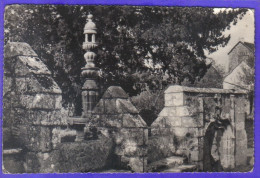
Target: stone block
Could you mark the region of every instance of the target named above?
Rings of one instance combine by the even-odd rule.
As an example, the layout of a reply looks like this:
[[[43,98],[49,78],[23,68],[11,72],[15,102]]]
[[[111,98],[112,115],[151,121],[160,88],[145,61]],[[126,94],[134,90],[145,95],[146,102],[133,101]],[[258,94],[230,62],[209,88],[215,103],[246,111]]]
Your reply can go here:
[[[123,127],[145,127],[147,126],[145,122],[143,120],[140,115],[136,114],[132,115],[134,114],[123,114],[122,121],[123,119]]]
[[[236,123],[236,130],[244,130],[245,128],[245,122],[240,122]]]
[[[174,135],[174,129],[170,128],[163,128],[159,127],[157,128],[151,128],[151,135],[154,136],[161,136]]]
[[[133,171],[138,173],[139,172],[144,172],[146,164],[147,164],[147,161],[145,161],[145,158],[139,157],[131,157],[129,161],[129,165]]]
[[[21,60],[17,60],[15,64],[15,75],[21,76],[25,76],[29,74],[30,72],[29,68],[25,66],[23,62]]]
[[[37,152],[37,157],[40,165],[39,172],[44,173],[53,173],[53,169],[50,163],[50,153],[46,152],[46,153],[39,152],[38,154]]]
[[[4,97],[6,93],[12,91],[12,87],[11,89],[12,86],[12,83],[13,79],[11,77],[5,76],[3,78],[3,95]]]
[[[243,130],[236,130],[236,138],[235,136],[236,140],[237,141],[243,141],[246,146],[247,144],[247,137],[246,132],[243,128]]]
[[[114,127],[121,128],[122,126],[122,120],[119,118],[115,118],[111,119],[111,117],[110,117],[106,119],[105,123],[105,127]]]
[[[191,117],[181,117],[182,125],[181,123],[182,127],[187,127],[191,128],[196,127],[194,128],[201,127],[203,126],[203,123],[201,123],[201,119],[197,117],[193,117],[195,116]]]
[[[24,166],[25,168],[25,172],[30,173],[39,173],[40,166],[40,162],[39,161],[36,153],[34,152],[28,152],[25,156],[25,162]]]
[[[244,165],[243,166],[247,165],[247,148],[244,147],[244,148],[238,145],[242,145],[244,143],[242,142],[236,142],[236,147],[237,145],[236,149],[235,158],[235,164],[236,166],[240,166]]]
[[[51,73],[48,69],[46,65],[37,57],[29,56],[18,56],[17,59],[18,57],[17,65],[20,61],[21,63],[21,64],[25,66],[29,71],[30,73],[39,74],[47,75],[51,75]],[[16,73],[19,75],[25,75],[22,72],[22,71],[17,70],[17,67],[16,69]]]
[[[127,143],[129,144],[125,143],[123,145],[119,146],[116,147],[115,152],[118,155],[123,155],[129,157],[140,157],[147,156],[147,148],[145,147],[140,147],[134,144],[130,144],[132,143],[130,142]]]
[[[162,111],[159,113],[159,117],[165,117],[180,116],[190,116],[194,114],[192,109],[186,106],[179,106],[177,107],[164,107]]]
[[[235,123],[245,122],[246,117],[246,113],[245,112],[243,113],[238,113],[236,110],[235,117]]]
[[[126,128],[124,129],[120,129],[119,133],[118,133],[122,138],[123,136],[123,138],[122,142],[126,144],[130,144],[131,141],[131,144],[139,145],[142,146],[140,145],[145,145],[146,137],[145,139],[146,135],[143,129],[141,128]]]
[[[110,86],[105,92],[103,96],[102,95],[102,99],[110,99],[115,98],[128,99],[128,96],[122,88],[118,86]]]
[[[146,145],[147,145],[149,140],[148,133],[148,129],[147,128],[143,128],[143,133],[144,137],[143,144]]]
[[[60,105],[61,100],[61,96],[60,95],[42,94],[35,94],[33,95],[20,95],[21,102],[22,106],[26,107],[27,108],[47,109],[60,109],[61,107],[61,103]]]
[[[183,106],[184,104],[184,93],[182,92],[178,93],[165,93],[165,105],[166,107],[173,106]]]
[[[103,114],[105,111],[105,103],[104,99],[100,99],[99,101],[93,110],[94,113],[97,114]]]
[[[175,136],[182,138],[186,137],[186,134],[189,133],[189,129],[188,128],[180,127],[174,127],[173,129]]]
[[[76,130],[68,129],[69,128],[65,129],[61,129],[60,127],[56,127],[52,129],[52,131],[51,135],[52,135],[51,139],[52,145],[54,149],[61,143],[61,139],[67,136],[76,136]]]
[[[55,98],[55,109],[61,109],[62,107],[62,96],[60,95],[56,95],[54,96]]]
[[[199,144],[198,151],[198,160],[203,160],[204,158],[204,150],[202,146],[201,148]]]
[[[67,125],[67,116],[59,110],[48,111],[42,110],[31,110],[28,118],[28,122],[32,123],[36,125],[42,125],[46,126],[51,125]]]
[[[117,111],[118,113],[122,113],[126,114],[128,113],[132,114],[136,114],[140,113],[138,111],[132,103],[127,99],[117,99],[116,102]]]
[[[116,99],[108,99],[104,100],[104,113],[109,114],[118,114],[118,112],[116,104]]]
[[[4,54],[5,58],[9,58],[17,56],[33,56],[37,57],[37,55],[33,50],[27,43],[21,42],[9,42],[5,45]]]
[[[121,128],[122,126],[122,121],[123,123],[122,119],[123,115],[119,114],[119,115],[106,114],[108,115],[100,115],[99,120],[99,121],[98,125],[102,127],[109,127],[107,128],[112,127]]]
[[[235,99],[235,107],[236,113],[246,113],[247,104],[247,100],[246,102],[247,99],[243,96],[239,97],[240,96],[236,96]]]
[[[164,127],[176,127],[181,126],[182,121],[182,117],[176,117],[172,116],[174,117],[165,117],[165,123]]]
[[[200,154],[198,150],[192,150],[194,151],[190,151],[190,157],[191,161],[201,161],[200,158]]]
[[[20,154],[3,154],[2,167],[3,174],[4,173],[12,174],[19,173],[23,173],[25,172],[24,167],[24,163],[23,156]]]
[[[27,126],[27,131],[26,135],[24,135],[25,142],[25,146],[31,151],[35,151],[35,152],[39,151],[46,152],[51,150],[52,148],[51,139],[51,129],[47,127],[39,126],[33,126],[29,125],[31,126]]]
[[[151,127],[154,128],[165,127],[166,117],[162,116],[161,116],[157,117],[157,119],[152,123]]]
[[[21,77],[17,77],[16,80],[17,91],[22,94],[25,93],[33,94],[38,93],[46,93],[61,94],[61,91],[56,82],[55,82],[51,76],[44,75],[46,76],[28,75],[30,76]]]

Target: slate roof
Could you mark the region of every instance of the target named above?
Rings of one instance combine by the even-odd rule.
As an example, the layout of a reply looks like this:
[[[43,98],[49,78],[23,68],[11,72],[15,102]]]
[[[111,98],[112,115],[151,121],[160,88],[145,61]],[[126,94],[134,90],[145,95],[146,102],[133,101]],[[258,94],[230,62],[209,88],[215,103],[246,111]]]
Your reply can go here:
[[[243,42],[239,41],[228,53],[228,55],[232,52],[235,47],[240,43],[244,45],[246,47],[253,52],[254,52],[254,48],[255,50],[254,44],[246,42]]]
[[[247,83],[241,79],[247,75],[249,75],[245,73],[251,73],[251,71],[253,76],[253,69],[250,67],[249,67],[244,61],[240,63],[230,74],[226,76],[223,82],[223,88],[226,89],[250,89],[247,87],[249,87]]]

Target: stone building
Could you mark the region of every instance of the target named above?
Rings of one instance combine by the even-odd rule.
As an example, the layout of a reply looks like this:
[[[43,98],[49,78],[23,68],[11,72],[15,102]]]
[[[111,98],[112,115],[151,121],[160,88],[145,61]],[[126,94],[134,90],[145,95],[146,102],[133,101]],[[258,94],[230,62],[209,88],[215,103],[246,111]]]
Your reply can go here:
[[[228,54],[229,56],[229,62],[227,70],[227,74],[224,79],[223,82],[223,88],[226,89],[244,90],[247,91],[249,99],[250,104],[248,105],[249,107],[247,113],[249,114],[253,114],[254,108],[254,76],[255,71],[254,68],[255,57],[254,56],[254,44],[245,42],[239,41],[230,51]]]
[[[240,64],[244,61],[245,63],[251,67],[253,67],[254,63],[254,44],[246,42],[239,41],[229,52],[228,55],[229,60],[226,72],[229,73],[230,73]]]

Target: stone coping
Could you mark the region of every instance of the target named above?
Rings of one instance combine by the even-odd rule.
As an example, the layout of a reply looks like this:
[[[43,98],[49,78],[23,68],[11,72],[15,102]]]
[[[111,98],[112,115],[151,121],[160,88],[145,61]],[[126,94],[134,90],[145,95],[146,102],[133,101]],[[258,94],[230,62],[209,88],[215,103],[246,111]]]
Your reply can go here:
[[[165,91],[164,93],[174,93],[185,92],[196,93],[200,93],[217,94],[247,94],[247,92],[243,90],[237,90],[227,89],[211,88],[201,88],[191,87],[176,85],[170,85]]]
[[[69,117],[67,120],[67,122],[71,125],[79,125],[86,124],[88,120],[88,118],[84,118],[80,116],[75,116],[73,117]]]
[[[33,50],[29,44],[22,42],[8,42],[5,47],[4,52],[4,58],[9,58],[17,56],[29,56],[38,57],[38,56]]]
[[[23,150],[21,148],[17,148],[15,149],[3,149],[3,154],[8,155],[13,154],[17,154],[21,152]]]

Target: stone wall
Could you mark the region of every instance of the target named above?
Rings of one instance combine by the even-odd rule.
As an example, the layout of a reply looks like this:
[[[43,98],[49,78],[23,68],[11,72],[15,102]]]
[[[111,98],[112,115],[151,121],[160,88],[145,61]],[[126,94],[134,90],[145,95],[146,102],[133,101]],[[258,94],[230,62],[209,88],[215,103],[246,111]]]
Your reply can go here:
[[[67,119],[66,111],[62,108],[61,103],[62,98],[60,89],[52,77],[51,73],[43,62],[39,59],[37,55],[27,43],[10,42],[5,46],[4,63],[3,112],[3,137],[9,139],[4,139],[3,145],[4,149],[22,148],[23,152],[24,170],[26,172],[47,172],[41,169],[39,163],[42,159],[40,155],[47,154],[54,149],[55,143],[61,141],[54,138],[58,136],[53,133],[54,129],[66,129],[66,117]],[[12,166],[16,166],[4,162],[5,170],[12,172]],[[17,144],[12,144],[12,142],[16,142]]]
[[[94,109],[94,115],[91,119],[87,121],[87,128],[95,127],[104,135],[108,135],[106,136],[112,138],[115,144],[114,153],[114,162],[118,162],[116,166],[118,168],[131,170],[135,172],[146,172],[147,156],[147,152],[148,132],[146,124],[143,120],[138,113],[137,109],[133,106],[124,90],[120,87],[114,86],[110,86],[106,91]]]
[[[195,163],[198,167],[199,170],[210,171],[218,171],[246,164],[247,141],[244,123],[245,123],[245,106],[247,102],[246,96],[244,92],[230,90],[206,88],[195,88],[172,85],[165,92],[165,106],[155,121],[152,125],[152,135],[157,135],[163,139],[167,136],[170,136],[169,141],[169,146],[173,148],[171,154],[182,155],[186,157],[191,163]],[[164,152],[166,147],[159,147],[158,152]]]

